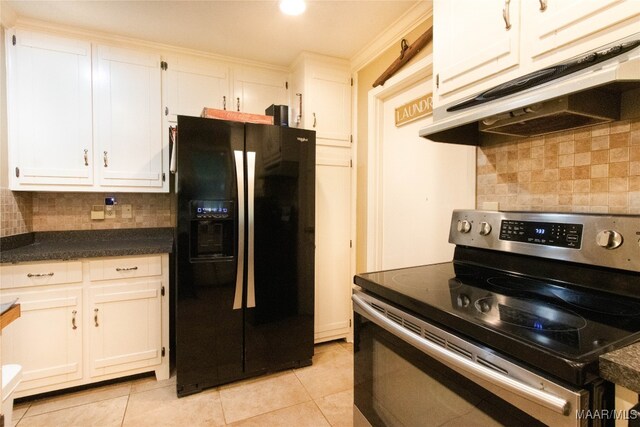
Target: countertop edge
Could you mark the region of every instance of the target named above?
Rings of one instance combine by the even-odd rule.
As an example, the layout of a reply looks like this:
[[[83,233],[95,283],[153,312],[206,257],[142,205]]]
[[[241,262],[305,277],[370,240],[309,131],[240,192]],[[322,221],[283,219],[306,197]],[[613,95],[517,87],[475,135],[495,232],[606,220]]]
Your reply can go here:
[[[109,230],[83,231],[29,233],[32,235],[31,243],[0,251],[0,263],[18,263],[22,262],[64,260],[86,258],[172,253],[174,246],[174,229],[170,227],[162,228],[130,229],[117,229],[109,234]]]
[[[599,359],[599,372],[601,377],[606,380],[629,389],[636,393],[640,393],[640,342],[625,347],[600,356]]]

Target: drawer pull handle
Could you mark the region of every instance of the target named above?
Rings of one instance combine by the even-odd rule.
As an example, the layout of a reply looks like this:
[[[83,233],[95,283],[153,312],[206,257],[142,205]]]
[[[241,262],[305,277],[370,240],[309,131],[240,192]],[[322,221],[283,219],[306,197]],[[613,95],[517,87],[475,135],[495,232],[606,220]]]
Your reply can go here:
[[[104,167],[108,167],[108,153],[109,152],[105,151],[103,153],[103,159]]]
[[[138,269],[138,267],[136,266],[128,268],[116,268],[117,273],[118,272],[127,271],[134,271]]]
[[[84,149],[84,165],[86,166],[90,165],[88,163],[88,149]]]
[[[539,10],[543,12],[547,9],[547,0],[539,0],[540,4],[540,8]]]
[[[313,114],[312,112],[313,118],[313,128],[315,128],[317,123],[316,115],[315,111]]]
[[[50,277],[54,275],[54,272],[49,272],[51,273],[29,273],[28,272],[27,277],[31,278],[36,277]]]
[[[97,308],[95,308],[94,311],[94,321],[95,327],[97,327],[99,326],[98,319],[98,313],[99,309]]]
[[[72,313],[73,317],[72,318],[72,328],[73,330],[77,329],[76,322],[76,318],[77,310],[73,310]]]

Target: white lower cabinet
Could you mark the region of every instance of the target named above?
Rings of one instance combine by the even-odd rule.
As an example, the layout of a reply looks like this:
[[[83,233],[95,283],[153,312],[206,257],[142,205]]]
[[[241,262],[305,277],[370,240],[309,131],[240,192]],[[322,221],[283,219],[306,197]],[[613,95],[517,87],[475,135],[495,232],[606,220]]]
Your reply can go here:
[[[34,390],[43,387],[58,386],[81,379],[83,375],[82,326],[82,288],[78,286],[70,287],[64,285],[43,289],[18,289],[2,293],[2,303],[17,299],[21,306],[21,317],[2,331],[2,364],[17,363],[23,367],[23,375],[18,391]]]
[[[1,298],[2,304],[17,299],[21,306],[21,316],[2,332],[2,363],[15,363],[23,366],[23,377],[15,396],[21,397],[155,370],[157,380],[169,378],[169,337],[168,254],[130,257],[93,258],[78,261],[6,264],[0,266]],[[62,283],[56,279],[62,271],[77,271],[78,264],[82,265],[82,274],[67,275],[69,282]],[[29,280],[18,280],[30,274]]]
[[[98,376],[161,364],[162,347],[160,326],[161,322],[161,294],[163,286],[161,280],[144,280],[131,283],[120,283],[90,287],[89,292],[89,307],[91,319],[89,330],[91,376]]]

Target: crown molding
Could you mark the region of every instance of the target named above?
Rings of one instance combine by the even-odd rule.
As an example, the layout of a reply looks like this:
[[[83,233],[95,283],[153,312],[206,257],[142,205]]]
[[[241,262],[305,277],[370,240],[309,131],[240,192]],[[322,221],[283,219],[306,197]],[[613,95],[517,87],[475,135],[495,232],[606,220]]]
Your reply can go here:
[[[351,68],[352,72],[357,72],[379,56],[379,54],[395,44],[405,35],[427,19],[432,16],[432,1],[420,1],[386,29],[382,34],[361,50],[351,60]]]
[[[0,23],[3,27],[8,28],[14,26],[17,20],[17,15],[12,7],[7,3],[3,1],[0,1]]]
[[[197,56],[236,65],[243,66],[257,67],[277,71],[289,72],[289,67],[282,66],[239,58],[226,56],[208,52],[165,44],[151,41],[147,41],[93,30],[84,29],[32,19],[21,18],[19,17],[11,27],[32,30],[49,32],[63,36],[79,38],[93,42],[117,45],[124,47],[135,48],[156,51],[162,54],[186,55]]]

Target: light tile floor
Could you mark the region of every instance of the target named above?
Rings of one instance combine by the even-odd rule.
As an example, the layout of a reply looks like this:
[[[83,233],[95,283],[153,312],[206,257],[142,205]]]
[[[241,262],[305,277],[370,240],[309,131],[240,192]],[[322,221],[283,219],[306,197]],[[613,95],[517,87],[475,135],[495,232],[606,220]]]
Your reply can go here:
[[[38,426],[223,426],[276,426],[317,427],[324,426],[347,427],[352,426],[353,382],[353,351],[352,344],[340,341],[316,345],[312,366],[285,371],[237,382],[178,399],[175,388],[175,375],[165,381],[156,381],[154,376],[16,404],[14,408],[13,423],[19,427]]]

